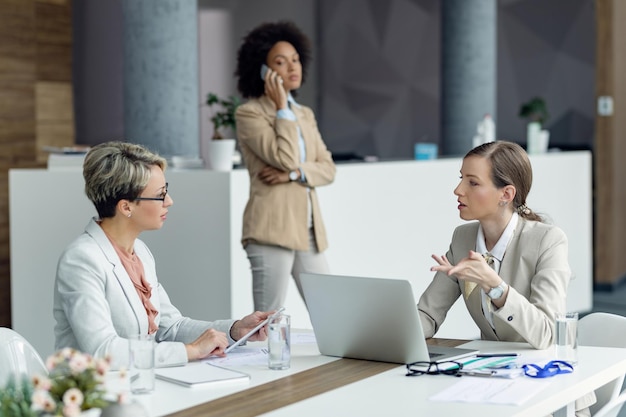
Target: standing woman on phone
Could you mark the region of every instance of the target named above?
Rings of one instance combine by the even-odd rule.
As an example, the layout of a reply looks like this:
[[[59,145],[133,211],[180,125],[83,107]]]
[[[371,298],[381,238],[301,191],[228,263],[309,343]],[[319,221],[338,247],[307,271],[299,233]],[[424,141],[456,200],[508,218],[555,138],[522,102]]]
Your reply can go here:
[[[250,176],[250,195],[244,212],[242,242],[252,267],[254,308],[263,310],[280,308],[285,301],[289,280],[292,275],[301,295],[300,272],[328,273],[329,269],[324,252],[328,245],[315,187],[333,183],[336,169],[331,156],[322,139],[312,110],[295,102],[296,91],[305,80],[310,59],[310,41],[292,22],[263,23],[248,33],[239,49],[236,73],[240,94],[249,100],[238,108],[236,114],[237,134],[241,151]]]

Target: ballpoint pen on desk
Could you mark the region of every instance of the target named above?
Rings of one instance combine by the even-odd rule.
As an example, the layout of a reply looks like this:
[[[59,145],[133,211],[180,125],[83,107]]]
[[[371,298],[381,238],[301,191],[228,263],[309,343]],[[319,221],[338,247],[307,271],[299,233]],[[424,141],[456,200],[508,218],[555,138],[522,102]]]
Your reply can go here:
[[[524,370],[520,368],[515,368],[511,369],[473,369],[467,370],[463,369],[458,373],[464,376],[485,377],[508,378],[506,379],[516,378],[520,376],[524,375]]]
[[[470,376],[489,377],[512,378],[522,375],[523,372],[518,365],[516,360],[517,356],[486,356],[480,357],[477,355],[464,361],[463,362],[463,368],[459,373],[462,375]]]
[[[480,353],[475,356],[478,358],[488,358],[507,357],[516,357],[520,355],[517,353]]]

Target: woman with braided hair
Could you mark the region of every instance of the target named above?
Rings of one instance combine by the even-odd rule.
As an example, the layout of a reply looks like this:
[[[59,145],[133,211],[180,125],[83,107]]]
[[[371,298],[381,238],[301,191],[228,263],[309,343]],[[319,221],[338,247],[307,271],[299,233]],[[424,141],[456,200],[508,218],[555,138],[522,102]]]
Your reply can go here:
[[[444,255],[431,255],[437,264],[430,269],[436,273],[434,279],[419,299],[418,308],[426,337],[432,337],[442,325],[448,311],[460,295],[481,333],[481,339],[514,342],[526,342],[537,349],[546,349],[555,342],[555,314],[565,312],[567,289],[571,274],[568,259],[568,243],[566,235],[559,227],[541,222],[542,218],[525,204],[532,182],[532,168],[526,152],[517,144],[505,141],[497,141],[483,144],[469,151],[463,159],[459,184],[455,189],[460,217],[464,220],[473,222],[456,227],[448,252]],[[596,402],[593,392],[576,401],[576,416],[589,415],[588,407]]]

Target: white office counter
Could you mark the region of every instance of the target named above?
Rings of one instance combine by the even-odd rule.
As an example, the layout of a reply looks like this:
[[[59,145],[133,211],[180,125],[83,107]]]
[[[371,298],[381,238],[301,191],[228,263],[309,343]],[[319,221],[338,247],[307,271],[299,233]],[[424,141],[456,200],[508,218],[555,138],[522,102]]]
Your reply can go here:
[[[431,253],[446,253],[454,227],[461,224],[453,191],[459,180],[460,158],[442,160],[339,164],[334,184],[317,189],[330,243],[327,256],[332,272],[338,274],[410,279],[417,300],[433,277]],[[220,172],[168,169],[166,176],[174,202],[162,231],[145,232],[142,236],[155,255],[159,277],[175,305],[185,314],[195,318],[211,319],[243,316],[253,310],[251,276],[248,261],[240,243],[243,210],[247,200],[249,183],[247,171]],[[57,260],[65,246],[82,232],[95,211],[85,196],[81,169],[51,170],[13,169],[9,174],[12,316],[13,328],[27,338],[44,357],[52,353],[54,340],[52,310],[53,286]],[[568,296],[568,310],[587,311],[592,308],[592,219],[591,152],[582,151],[531,156],[535,179],[527,204],[536,212],[549,214],[552,221],[563,229],[569,238],[569,259],[574,276]],[[475,339],[480,334],[462,304],[456,303],[437,337]],[[294,327],[310,328],[310,322],[304,306],[292,283],[286,304]]]

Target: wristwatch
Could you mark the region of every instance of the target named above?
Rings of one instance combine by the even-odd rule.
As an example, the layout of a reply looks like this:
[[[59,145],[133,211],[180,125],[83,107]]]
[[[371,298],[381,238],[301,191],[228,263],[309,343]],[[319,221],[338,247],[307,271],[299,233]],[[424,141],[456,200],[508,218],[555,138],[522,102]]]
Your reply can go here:
[[[507,285],[503,280],[498,286],[491,288],[487,295],[493,300],[501,298],[504,294],[507,288]]]
[[[297,170],[293,170],[289,172],[289,179],[290,181],[294,181],[298,180],[299,176],[298,172]]]

